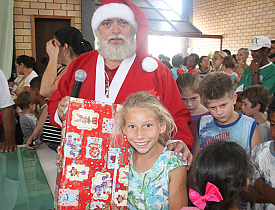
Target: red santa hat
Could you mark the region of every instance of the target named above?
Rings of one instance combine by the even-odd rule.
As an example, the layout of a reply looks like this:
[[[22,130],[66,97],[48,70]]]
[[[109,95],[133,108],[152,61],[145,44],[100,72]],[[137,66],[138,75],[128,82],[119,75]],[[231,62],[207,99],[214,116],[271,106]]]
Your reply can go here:
[[[138,7],[134,4],[127,0],[103,0],[100,6],[94,13],[91,23],[94,33],[94,35],[98,28],[103,21],[112,18],[120,18],[125,20],[129,22],[132,26],[136,33],[137,37],[137,48],[136,52],[137,56],[143,60],[142,67],[145,71],[150,72],[154,71],[158,67],[158,63],[151,57],[149,57],[148,50],[148,32],[149,24],[146,16],[144,12]]]

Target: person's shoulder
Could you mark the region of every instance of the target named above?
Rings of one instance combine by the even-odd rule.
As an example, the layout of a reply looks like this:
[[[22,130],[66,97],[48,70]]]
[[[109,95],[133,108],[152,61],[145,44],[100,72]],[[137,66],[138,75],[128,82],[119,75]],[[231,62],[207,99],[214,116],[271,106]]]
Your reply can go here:
[[[99,53],[98,52],[97,50],[92,50],[94,51],[91,51],[84,53],[75,59],[72,63],[72,64],[75,63],[81,63],[87,61],[85,60],[89,60],[93,57],[97,57]]]
[[[166,146],[161,156],[166,157],[167,157],[168,163],[167,161],[167,165],[172,167],[175,166],[173,167],[177,166],[176,167],[180,166],[187,165],[187,161],[183,161],[182,159],[182,155],[184,155],[180,152],[177,156],[174,155],[174,151],[170,151]]]
[[[251,155],[254,160],[255,158],[255,157],[262,153],[270,152],[270,149],[272,153],[272,150],[274,154],[275,153],[274,150],[274,140],[270,140],[270,141],[265,142],[255,146],[252,150]],[[275,154],[274,155],[275,157]]]
[[[201,122],[207,121],[205,122],[212,121],[214,119],[212,115],[208,112],[209,113],[198,118],[200,119],[197,119]]]
[[[238,112],[240,116],[239,118],[248,122],[255,123],[253,122],[258,122],[256,120],[251,117],[245,115]]]

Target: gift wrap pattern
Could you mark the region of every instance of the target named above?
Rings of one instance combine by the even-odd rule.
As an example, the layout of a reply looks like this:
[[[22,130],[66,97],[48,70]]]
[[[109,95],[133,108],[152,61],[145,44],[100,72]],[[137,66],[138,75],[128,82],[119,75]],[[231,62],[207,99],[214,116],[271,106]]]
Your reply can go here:
[[[97,210],[106,209],[111,209],[109,204],[111,200],[114,200],[119,209],[126,209],[127,203],[127,192],[129,165],[128,161],[129,155],[129,144],[125,136],[115,134],[114,116],[121,107],[121,105],[104,103],[81,99],[71,97],[65,109],[62,130],[61,145],[62,151],[60,167],[58,167],[57,183],[55,197],[54,209],[58,210],[69,209]]]

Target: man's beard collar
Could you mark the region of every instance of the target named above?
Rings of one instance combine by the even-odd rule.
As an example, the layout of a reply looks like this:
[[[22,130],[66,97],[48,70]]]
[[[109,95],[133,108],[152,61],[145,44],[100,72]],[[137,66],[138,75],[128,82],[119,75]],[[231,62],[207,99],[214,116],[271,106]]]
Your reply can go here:
[[[99,35],[98,34],[98,39],[97,44],[99,48],[98,49],[99,54],[104,58],[113,61],[121,61],[126,59],[130,57],[136,53],[136,47],[137,49],[136,41],[134,37],[126,38],[122,35],[114,35],[107,38],[109,39],[105,40]],[[124,43],[121,45],[117,47],[113,47],[109,42],[110,39],[120,39],[124,40]]]

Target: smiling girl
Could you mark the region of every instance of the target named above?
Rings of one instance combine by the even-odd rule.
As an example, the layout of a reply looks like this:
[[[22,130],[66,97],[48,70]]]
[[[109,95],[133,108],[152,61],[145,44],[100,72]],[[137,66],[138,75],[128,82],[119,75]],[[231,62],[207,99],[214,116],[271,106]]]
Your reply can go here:
[[[127,209],[179,209],[180,206],[187,206],[187,200],[186,181],[187,171],[186,167],[187,163],[182,160],[181,155],[175,156],[173,151],[168,150],[164,145],[165,140],[171,139],[171,135],[175,134],[176,128],[175,122],[167,109],[162,105],[161,101],[151,94],[144,92],[138,92],[128,97],[118,115],[117,124],[118,129],[126,135],[131,146],[129,162],[129,177],[128,198]]]

